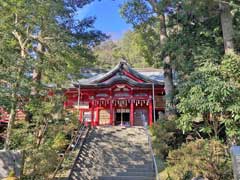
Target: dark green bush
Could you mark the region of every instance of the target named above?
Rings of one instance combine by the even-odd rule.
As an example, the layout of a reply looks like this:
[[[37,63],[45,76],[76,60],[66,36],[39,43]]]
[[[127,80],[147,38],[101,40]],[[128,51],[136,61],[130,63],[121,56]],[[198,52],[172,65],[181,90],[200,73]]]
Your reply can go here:
[[[161,180],[166,180],[170,178],[176,180],[190,180],[194,177],[201,177],[205,178],[209,180],[229,180],[233,179],[231,165],[231,161],[230,156],[225,145],[221,142],[217,140],[210,140],[198,139],[200,140],[193,141],[189,143],[183,144],[181,148],[174,150],[170,151],[167,160],[168,167],[164,171],[160,173]]]
[[[177,128],[175,121],[171,120],[160,119],[162,120],[158,120],[150,129],[153,137],[153,147],[156,155],[164,159],[167,157],[169,151],[177,148],[184,142],[185,138],[181,131]]]

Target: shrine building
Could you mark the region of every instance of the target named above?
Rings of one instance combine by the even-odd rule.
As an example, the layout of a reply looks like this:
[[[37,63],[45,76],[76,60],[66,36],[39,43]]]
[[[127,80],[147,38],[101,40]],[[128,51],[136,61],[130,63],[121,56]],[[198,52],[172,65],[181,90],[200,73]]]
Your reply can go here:
[[[163,74],[158,72],[162,70],[155,70],[155,72],[151,69],[139,71],[130,67],[125,61],[121,61],[117,66],[110,71],[104,74],[100,74],[88,79],[80,80],[72,85],[73,86],[65,91],[66,100],[63,106],[67,109],[74,109],[78,111],[80,121],[89,122],[92,126],[111,125],[141,126],[146,122],[151,126],[154,121],[158,118],[159,114],[163,113],[165,108]]]

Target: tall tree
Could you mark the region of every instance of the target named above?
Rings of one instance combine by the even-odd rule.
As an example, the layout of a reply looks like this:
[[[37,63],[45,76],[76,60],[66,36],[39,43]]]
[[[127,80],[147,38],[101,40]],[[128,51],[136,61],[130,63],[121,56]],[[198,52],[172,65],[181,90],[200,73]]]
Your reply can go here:
[[[223,133],[230,137],[237,136],[237,132],[235,127],[239,125],[238,113],[236,113],[238,108],[239,90],[238,84],[235,78],[238,72],[235,68],[230,74],[229,67],[237,67],[239,62],[239,56],[229,53],[234,51],[233,42],[233,36],[228,34],[226,38],[226,33],[223,32],[225,27],[221,19],[222,11],[219,7],[219,2],[205,0],[207,1],[182,1],[181,6],[174,5],[175,9],[173,13],[169,15],[169,23],[173,30],[170,32],[166,49],[175,60],[176,65],[179,76],[178,87],[178,109],[181,114],[178,122],[182,129],[186,131],[190,130],[193,133],[202,134],[209,137],[224,138]],[[234,12],[230,18],[237,19],[239,9],[231,7],[231,13]],[[236,28],[238,21],[234,20],[231,26]],[[226,39],[229,41],[231,46],[226,47]],[[232,29],[232,34],[237,32]],[[177,32],[173,28],[177,26]],[[231,113],[232,117],[226,115]],[[224,54],[228,54],[225,58]]]
[[[232,17],[230,2],[226,1],[221,1],[219,4],[220,9],[221,23],[222,31],[223,35],[224,45],[225,54],[228,54],[234,52],[234,47],[233,38],[234,34],[233,25],[233,15]]]
[[[47,91],[45,84],[55,84],[59,89],[63,81],[65,81],[70,71],[77,70],[86,60],[91,54],[89,53],[92,46],[96,45],[102,40],[107,37],[99,31],[88,29],[93,28],[94,18],[88,18],[74,22],[74,12],[91,1],[53,1],[35,1],[31,2],[23,0],[19,1],[13,0],[6,2],[0,2],[1,14],[0,34],[2,38],[0,48],[4,55],[1,59],[3,66],[2,76],[4,81],[2,88],[9,88],[13,94],[9,95],[11,104],[10,109],[10,117],[8,125],[7,137],[5,147],[7,150],[9,148],[11,133],[15,118],[17,108],[19,108],[21,98],[28,100],[29,94],[22,97],[23,85],[24,79],[28,79],[31,88],[32,95],[39,94],[41,89]],[[16,60],[9,66],[3,64],[7,64],[13,53],[17,56],[10,61]],[[30,81],[29,77],[32,77],[32,81]]]
[[[166,11],[167,7],[171,4],[167,1],[149,0],[129,0],[122,6],[122,10],[121,11],[123,16],[127,21],[128,22],[133,24],[136,28],[149,21],[154,18],[160,24],[159,33],[159,42],[161,49],[162,47],[163,49],[166,44],[168,36],[167,32],[166,19]],[[174,99],[174,91],[173,74],[171,61],[171,57],[167,53],[162,51],[162,57],[163,61],[162,61],[164,72],[165,91],[166,95],[166,114],[167,116],[173,114],[175,114],[175,110],[173,101]]]
[[[0,26],[0,30],[2,39],[1,44],[1,51],[3,55],[1,60],[2,66],[2,79],[4,80],[1,87],[6,90],[7,88],[10,93],[4,94],[9,96],[10,105],[9,109],[10,109],[9,121],[7,131],[7,136],[5,144],[5,149],[8,149],[10,144],[10,138],[12,131],[12,126],[13,126],[16,114],[16,110],[18,107],[18,101],[20,93],[20,89],[22,85],[23,76],[27,69],[26,66],[28,57],[27,46],[29,46],[29,38],[28,33],[29,27],[22,28],[29,22],[29,19],[22,20],[27,16],[29,11],[27,9],[20,14],[21,9],[24,5],[24,1],[11,1],[7,3],[5,2],[0,2],[1,12],[1,16],[2,22]],[[11,56],[12,52],[16,57]],[[10,61],[12,64],[7,63]]]
[[[97,60],[96,65],[101,67],[103,68],[107,68],[109,69],[114,67],[120,60],[121,59],[125,59],[132,67],[137,68],[142,68],[150,66],[152,63],[152,51],[148,52],[148,47],[146,46],[146,42],[147,36],[145,39],[142,34],[136,31],[127,31],[123,36],[121,39],[113,41],[111,40],[102,43],[98,46],[94,48],[94,52],[97,57]],[[150,32],[148,35],[150,36]],[[149,37],[147,38],[151,38],[153,37]]]
[[[116,50],[118,46],[118,42],[112,41],[113,40],[109,40],[104,42],[103,42],[99,45],[94,48],[94,53],[97,59],[96,64],[96,66],[100,67],[104,69],[110,69],[117,65],[119,59],[117,59],[116,54]]]
[[[63,0],[59,1],[45,0],[45,1],[11,0],[6,2],[0,2],[0,15],[1,19],[0,26],[0,71],[0,105],[7,109],[10,114],[5,145],[6,149],[16,148],[25,150],[27,156],[24,173],[32,179],[47,179],[49,175],[54,169],[58,161],[56,146],[54,142],[59,140],[55,137],[59,132],[64,133],[60,136],[66,144],[65,137],[67,132],[65,125],[60,123],[62,119],[56,119],[55,114],[59,112],[62,108],[64,97],[63,91],[64,87],[69,81],[69,77],[74,78],[79,72],[80,67],[93,63],[94,58],[91,52],[92,47],[98,44],[108,37],[94,28],[94,18],[88,18],[76,20],[74,16],[76,11],[80,9],[85,5],[93,1],[90,0],[78,1],[67,1]],[[32,114],[28,122],[17,122],[22,123],[20,127],[15,125],[16,113],[18,109],[26,110]],[[71,121],[67,123],[70,127],[74,120],[72,117]]]

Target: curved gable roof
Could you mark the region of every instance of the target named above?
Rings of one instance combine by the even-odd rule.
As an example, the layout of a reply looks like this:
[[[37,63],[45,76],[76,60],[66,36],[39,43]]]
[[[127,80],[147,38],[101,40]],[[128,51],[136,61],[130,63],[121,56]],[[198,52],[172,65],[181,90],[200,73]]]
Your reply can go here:
[[[92,81],[89,82],[92,83],[98,83],[103,82],[108,79],[115,75],[117,75],[117,74],[122,72],[125,71],[131,74],[135,77],[144,82],[149,83],[156,83],[158,84],[159,82],[155,80],[148,78],[150,77],[145,76],[133,69],[128,65],[126,61],[120,61],[118,65],[113,68],[112,70],[105,74],[92,80]]]
[[[133,85],[139,86],[150,85],[148,84],[164,85],[164,83],[150,78],[142,74],[130,67],[130,65],[125,61],[120,61],[118,65],[108,72],[104,74],[99,75],[95,77],[83,80],[84,81],[79,81],[79,83],[78,84],[74,84],[76,87],[80,85],[82,86],[91,87],[89,86],[99,87],[103,86],[112,85],[113,83],[122,82],[128,82]]]

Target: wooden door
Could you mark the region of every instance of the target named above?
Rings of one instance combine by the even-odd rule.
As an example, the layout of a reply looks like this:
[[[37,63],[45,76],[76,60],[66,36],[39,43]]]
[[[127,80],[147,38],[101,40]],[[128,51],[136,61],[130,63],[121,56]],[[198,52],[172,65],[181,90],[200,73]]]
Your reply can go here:
[[[100,110],[99,113],[99,125],[109,125],[110,123],[110,110]]]

